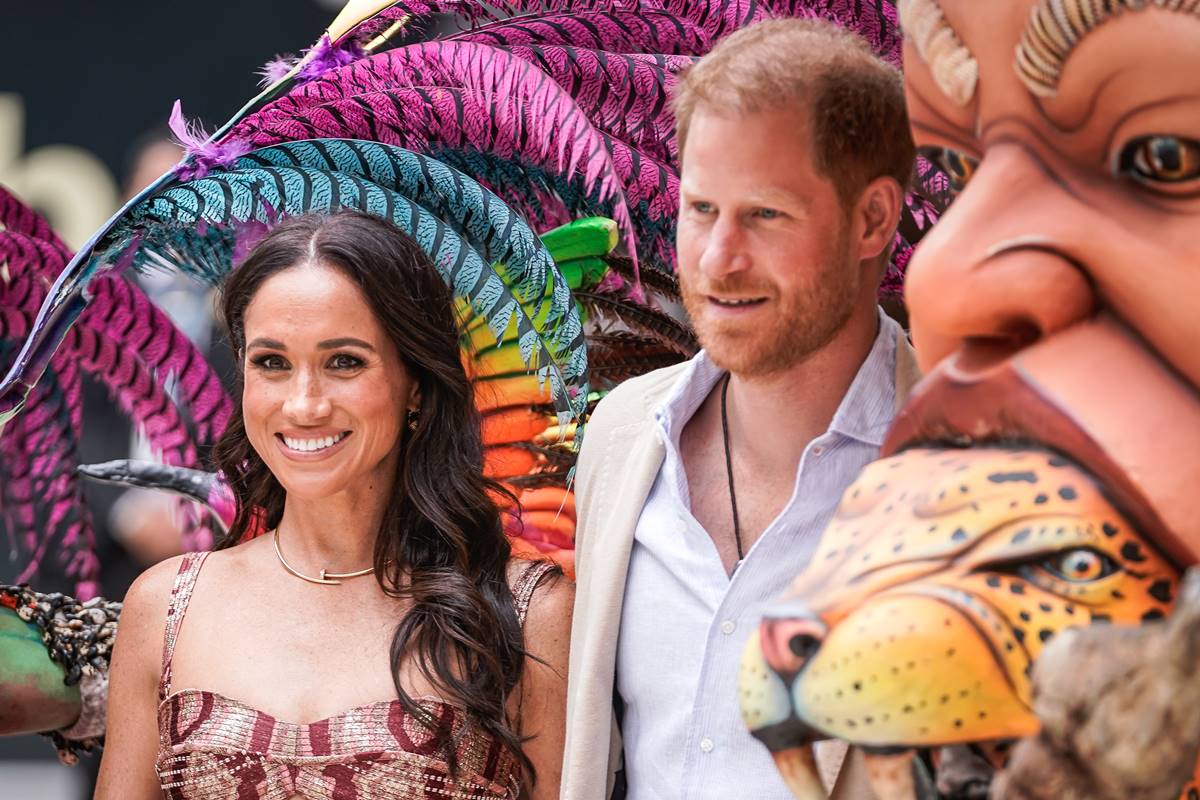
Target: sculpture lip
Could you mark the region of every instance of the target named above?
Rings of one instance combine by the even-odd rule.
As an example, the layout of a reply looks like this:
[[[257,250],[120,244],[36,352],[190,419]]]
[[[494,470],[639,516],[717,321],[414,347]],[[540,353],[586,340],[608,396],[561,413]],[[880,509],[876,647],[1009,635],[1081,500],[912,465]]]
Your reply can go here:
[[[1200,496],[1186,478],[1200,469],[1200,395],[1120,321],[1104,314],[1022,348],[994,340],[970,342],[937,365],[917,387],[891,426],[880,455],[886,457],[915,446],[962,447],[1030,445],[1054,451],[1090,472],[1115,504],[1146,537],[1158,544],[1178,564],[1200,560],[1200,533],[1195,533],[1194,519],[1200,517]],[[1181,453],[1182,462],[1162,458],[1162,443],[1172,442],[1172,453]]]

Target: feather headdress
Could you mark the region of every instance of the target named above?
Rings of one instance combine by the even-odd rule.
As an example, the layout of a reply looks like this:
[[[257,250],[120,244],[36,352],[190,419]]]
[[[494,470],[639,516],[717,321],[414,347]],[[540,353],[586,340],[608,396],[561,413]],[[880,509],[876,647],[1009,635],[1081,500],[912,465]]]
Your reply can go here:
[[[267,70],[269,84],[210,137],[187,125],[177,108],[172,125],[187,148],[183,162],[120,210],[74,257],[29,234],[44,278],[57,275],[48,293],[34,288],[19,300],[23,316],[10,338],[11,370],[0,385],[0,420],[11,420],[24,405],[36,406],[47,430],[56,419],[66,442],[72,405],[51,403],[51,396],[73,397],[74,377],[58,355],[125,333],[97,308],[137,302],[132,294],[117,302],[120,271],[131,267],[180,269],[204,281],[218,281],[263,231],[285,216],[353,207],[393,220],[430,252],[467,316],[463,350],[478,385],[491,473],[530,493],[560,485],[556,495],[521,496],[526,509],[554,517],[525,519],[534,550],[559,552],[568,548],[558,516],[569,507],[561,486],[569,477],[579,425],[601,391],[632,375],[688,356],[696,346],[687,326],[661,310],[673,294],[674,229],[678,198],[678,155],[668,101],[678,73],[730,31],[767,16],[823,17],[860,32],[882,56],[898,64],[896,14],[891,0],[632,0],[475,3],[464,0],[352,0],[314,46],[296,59],[277,59]],[[917,193],[908,198],[887,288],[895,291],[912,246],[938,216],[941,174],[924,163]],[[211,437],[228,408],[201,391],[197,375],[188,379],[174,413]],[[147,397],[163,389],[157,377],[184,361],[177,333],[146,339]],[[425,16],[450,13],[463,19],[462,29],[433,41],[411,41],[409,31]],[[38,477],[31,465],[12,491],[18,501]],[[600,215],[616,222],[590,221],[535,235],[578,218]]]

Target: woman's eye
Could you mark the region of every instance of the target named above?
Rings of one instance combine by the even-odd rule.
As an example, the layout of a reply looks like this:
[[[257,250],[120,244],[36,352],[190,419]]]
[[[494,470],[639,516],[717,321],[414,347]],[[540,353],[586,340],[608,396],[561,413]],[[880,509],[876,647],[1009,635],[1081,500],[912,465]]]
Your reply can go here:
[[[1075,583],[1096,581],[1117,572],[1117,566],[1112,560],[1103,554],[1091,549],[1079,548],[1055,554],[1040,562],[1039,566],[1058,578]]]
[[[343,370],[348,370],[355,369],[362,366],[363,362],[360,358],[347,354],[336,354],[330,359],[329,366],[334,369]]]
[[[936,146],[923,146],[918,149],[918,153],[936,166],[948,177],[950,194],[954,195],[962,191],[973,176],[979,165],[979,159],[948,147]]]
[[[254,357],[251,362],[254,366],[264,370],[273,371],[285,369],[288,365],[286,359],[279,355],[275,354],[267,354]]]
[[[1146,184],[1155,185],[1182,183],[1200,178],[1200,142],[1176,136],[1153,135],[1136,138],[1126,144],[1120,155],[1118,167],[1119,173]]]

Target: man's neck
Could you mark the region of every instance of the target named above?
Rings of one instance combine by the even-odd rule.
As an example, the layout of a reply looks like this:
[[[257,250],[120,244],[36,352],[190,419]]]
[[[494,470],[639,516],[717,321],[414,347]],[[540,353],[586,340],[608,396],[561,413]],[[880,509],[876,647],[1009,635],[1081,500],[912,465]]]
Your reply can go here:
[[[879,322],[873,312],[869,322],[860,316],[818,352],[790,368],[764,376],[732,375],[728,388],[727,403],[731,462],[736,479],[741,550],[746,553],[772,520],[784,509],[791,495],[801,457],[808,444],[826,430],[873,345]],[[692,513],[712,538],[727,572],[731,572],[738,557],[722,428],[721,400],[722,386],[719,382],[683,429],[680,442]]]
[[[873,315],[869,322],[861,321],[846,326],[823,348],[784,370],[762,375],[732,374],[728,391],[728,413],[731,436],[751,467],[757,470],[782,470],[793,476],[802,454],[810,441],[825,432],[872,348],[879,328],[877,315]]]

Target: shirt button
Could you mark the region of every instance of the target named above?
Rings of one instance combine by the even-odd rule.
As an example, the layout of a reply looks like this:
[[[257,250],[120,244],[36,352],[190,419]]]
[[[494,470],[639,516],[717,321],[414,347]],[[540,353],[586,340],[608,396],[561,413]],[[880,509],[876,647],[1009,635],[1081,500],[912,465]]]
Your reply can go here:
[[[811,448],[811,452],[813,456],[818,456],[822,455],[825,449],[823,445],[816,445]]]
[[[736,623],[732,620],[726,620],[721,623],[720,628],[721,632],[726,635],[732,634],[736,628]]]
[[[706,737],[701,740],[699,745],[701,750],[706,753],[710,753],[714,748],[714,743],[710,738]]]
[[[682,516],[677,516],[675,526],[677,533],[681,535],[687,533],[688,529],[688,524],[686,519]]]

